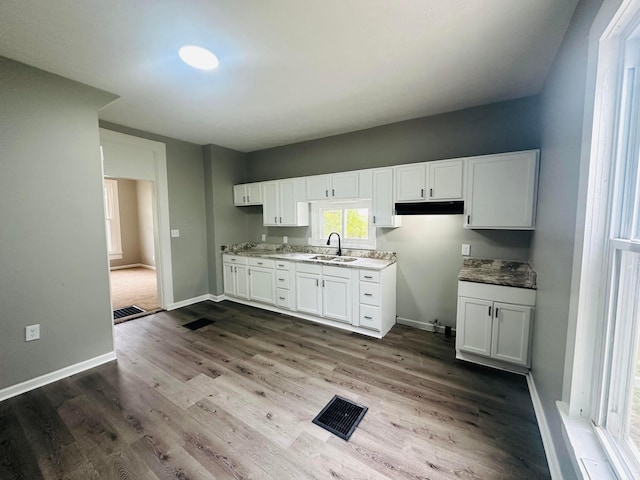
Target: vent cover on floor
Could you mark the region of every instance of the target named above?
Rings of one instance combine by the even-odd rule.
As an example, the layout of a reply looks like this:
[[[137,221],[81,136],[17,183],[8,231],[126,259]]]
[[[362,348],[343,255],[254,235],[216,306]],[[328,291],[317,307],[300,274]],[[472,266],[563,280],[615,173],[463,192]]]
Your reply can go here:
[[[113,311],[113,316],[114,320],[146,312],[146,310],[140,308],[134,305],[126,307],[124,307]]]
[[[343,439],[348,440],[366,413],[368,408],[336,395],[322,410],[313,420],[313,423],[327,430]]]
[[[206,318],[201,318],[196,320],[195,320],[185,324],[182,326],[194,331],[203,327],[214,323],[214,321]]]

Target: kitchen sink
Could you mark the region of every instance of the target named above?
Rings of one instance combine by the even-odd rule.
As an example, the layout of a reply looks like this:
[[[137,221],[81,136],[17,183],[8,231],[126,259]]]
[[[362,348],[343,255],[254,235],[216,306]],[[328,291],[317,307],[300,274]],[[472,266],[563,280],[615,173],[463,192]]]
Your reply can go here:
[[[357,258],[326,255],[318,255],[310,258],[313,260],[316,260],[328,262],[343,263],[347,263],[352,262],[357,260]]]

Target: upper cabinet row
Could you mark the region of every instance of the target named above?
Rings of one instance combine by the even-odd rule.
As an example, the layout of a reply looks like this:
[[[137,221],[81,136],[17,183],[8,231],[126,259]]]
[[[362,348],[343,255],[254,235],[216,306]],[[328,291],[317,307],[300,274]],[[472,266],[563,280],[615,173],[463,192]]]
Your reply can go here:
[[[395,214],[395,203],[459,201],[465,201],[464,227],[478,229],[534,229],[537,191],[539,150],[527,151],[402,165],[389,167],[237,185],[234,186],[234,204],[238,206],[263,204],[264,226],[304,226],[309,224],[309,219],[307,202],[365,199],[372,199],[372,221],[378,227],[399,227],[399,219]]]

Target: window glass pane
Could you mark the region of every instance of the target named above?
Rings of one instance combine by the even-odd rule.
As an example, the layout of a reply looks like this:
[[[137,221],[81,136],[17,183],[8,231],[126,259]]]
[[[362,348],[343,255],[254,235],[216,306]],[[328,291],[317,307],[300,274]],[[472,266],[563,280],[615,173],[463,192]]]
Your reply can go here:
[[[345,238],[350,239],[367,239],[369,226],[368,217],[368,208],[361,208],[359,209],[345,209],[346,217]]]
[[[328,237],[331,232],[335,231],[342,235],[342,209],[326,209],[321,212],[323,212],[323,235],[325,238]]]

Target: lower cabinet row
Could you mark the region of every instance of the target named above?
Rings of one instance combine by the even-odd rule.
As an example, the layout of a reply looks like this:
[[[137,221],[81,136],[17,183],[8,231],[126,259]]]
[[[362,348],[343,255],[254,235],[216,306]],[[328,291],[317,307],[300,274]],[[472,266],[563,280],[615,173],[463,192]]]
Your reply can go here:
[[[270,306],[287,311],[292,315],[334,325],[378,337],[384,336],[396,322],[396,264],[391,265],[381,271],[327,265],[231,255],[223,255],[224,293],[231,300],[235,299],[273,310]]]

